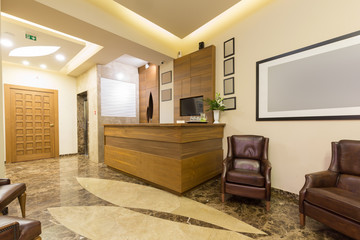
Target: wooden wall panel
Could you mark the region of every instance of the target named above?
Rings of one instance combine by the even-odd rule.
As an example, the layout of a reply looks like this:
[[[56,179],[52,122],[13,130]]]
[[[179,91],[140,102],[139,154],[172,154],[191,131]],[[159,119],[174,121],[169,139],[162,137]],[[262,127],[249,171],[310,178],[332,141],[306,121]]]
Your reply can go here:
[[[174,60],[174,121],[182,119],[187,121],[191,118],[188,116],[180,117],[180,98],[193,97],[202,95],[204,99],[209,98],[213,99],[215,96],[215,46],[210,46],[190,54]],[[213,121],[212,111],[206,112],[207,106],[204,104],[204,111],[209,122]]]
[[[150,92],[152,93],[153,101],[153,114],[152,123],[159,123],[159,96],[160,98],[159,89],[159,73],[158,66],[154,64],[149,64],[149,68],[147,69],[143,66],[138,68],[139,76],[139,115],[140,113],[139,122],[142,123],[147,123],[147,117],[146,113],[149,101]]]

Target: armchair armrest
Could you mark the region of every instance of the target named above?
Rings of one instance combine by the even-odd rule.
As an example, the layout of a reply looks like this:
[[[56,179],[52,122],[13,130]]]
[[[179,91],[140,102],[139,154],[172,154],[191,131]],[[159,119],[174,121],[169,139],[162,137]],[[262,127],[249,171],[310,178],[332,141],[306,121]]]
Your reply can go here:
[[[10,179],[6,178],[0,178],[0,187],[2,185],[6,185],[10,184]]]
[[[331,187],[335,186],[337,181],[338,173],[334,172],[327,170],[329,171],[324,171],[308,174],[305,175],[305,183],[302,189],[300,190],[299,195],[299,207],[300,213],[303,213],[303,203],[305,196],[306,190],[309,188],[314,188]]]
[[[223,165],[222,173],[221,178],[221,192],[224,193],[224,189],[225,185],[224,187],[226,177],[226,173],[231,169],[232,165],[232,157],[226,157],[223,161],[222,165]]]
[[[11,222],[13,223],[8,223],[4,225],[0,226],[0,239],[5,240],[11,240],[18,239],[19,237],[20,230],[19,229],[19,223],[17,222]]]

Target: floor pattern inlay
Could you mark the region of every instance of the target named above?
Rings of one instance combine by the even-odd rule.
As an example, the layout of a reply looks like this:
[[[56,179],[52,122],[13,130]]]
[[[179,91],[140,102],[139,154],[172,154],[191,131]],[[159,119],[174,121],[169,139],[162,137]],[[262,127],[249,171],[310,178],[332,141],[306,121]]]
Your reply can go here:
[[[120,207],[100,206],[80,206],[76,207],[68,207],[50,208],[48,209],[52,216],[63,225],[75,232],[91,239],[105,239],[109,240],[116,239],[137,240],[141,239],[174,240],[187,240],[191,239],[202,240],[250,240],[251,238],[232,231],[208,228],[190,225],[188,224],[175,222],[142,214],[131,210]]]
[[[265,234],[265,233],[235,218],[206,205],[187,198],[175,195],[159,189],[132,183],[109,180],[90,178],[76,178],[83,188],[100,198],[119,206],[124,207],[146,209],[162,212],[170,213],[195,219],[210,223],[222,227],[222,228],[244,233]]]

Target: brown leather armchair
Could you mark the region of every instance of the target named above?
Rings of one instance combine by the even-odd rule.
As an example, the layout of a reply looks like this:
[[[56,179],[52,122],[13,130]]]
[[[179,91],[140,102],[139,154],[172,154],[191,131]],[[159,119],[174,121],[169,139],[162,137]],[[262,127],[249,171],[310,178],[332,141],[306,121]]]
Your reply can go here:
[[[266,200],[266,208],[268,212],[270,209],[271,185],[271,165],[268,159],[268,147],[269,139],[262,136],[250,135],[234,135],[227,138],[228,146],[228,152],[226,157],[223,162],[223,170],[221,178],[221,184],[222,202],[225,202],[225,194],[231,194],[246,197]]]
[[[15,217],[4,216],[0,216],[0,239],[3,240],[41,240],[40,233],[41,235],[41,225],[40,221],[34,220]]]
[[[360,141],[350,140],[342,140],[338,142],[332,142],[332,156],[331,163],[327,171],[324,171],[305,175],[305,184],[299,193],[300,226],[305,226],[305,216],[308,216],[346,235],[356,239],[360,239]]]
[[[2,178],[4,179],[0,179],[0,211],[3,211],[7,206],[9,204],[15,199],[18,198],[21,209],[22,215],[25,219],[25,213],[26,195],[25,190],[26,192],[26,187],[25,183],[20,183],[10,184],[10,179]]]

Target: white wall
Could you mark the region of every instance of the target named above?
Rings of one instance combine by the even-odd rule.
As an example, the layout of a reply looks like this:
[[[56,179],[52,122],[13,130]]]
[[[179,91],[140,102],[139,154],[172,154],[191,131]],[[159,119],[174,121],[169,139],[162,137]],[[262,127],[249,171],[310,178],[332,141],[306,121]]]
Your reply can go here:
[[[4,123],[4,114],[3,87],[3,83],[2,76],[0,76],[0,97],[2,104],[0,104],[0,153],[0,178],[4,178],[5,176],[5,163],[4,165],[5,159],[5,142]],[[0,49],[0,62],[2,61],[1,48]],[[0,74],[2,71],[2,67],[0,64]],[[1,17],[0,19],[0,31],[1,29]],[[1,10],[1,0],[0,1],[0,12]]]
[[[160,65],[160,123],[174,123],[174,82],[173,73],[174,75],[173,66],[173,61],[168,61]],[[168,71],[172,71],[172,81],[173,82],[162,85],[161,82],[161,74]],[[168,89],[171,88],[172,90],[172,100],[170,101],[165,101],[163,102],[161,101],[162,97],[162,90],[164,90]]]
[[[339,1],[335,0],[278,0],[271,2],[263,8],[243,19],[234,26],[212,39],[204,39],[206,45],[214,44],[216,48],[216,90],[223,95],[223,42],[235,36],[235,94],[230,96],[237,96],[236,110],[223,112],[220,121],[226,123],[225,136],[237,134],[257,134],[266,136],[270,138],[269,157],[272,164],[272,186],[281,189],[295,193],[299,192],[304,183],[304,174],[327,169],[330,162],[330,142],[342,139],[360,139],[360,120],[305,121],[281,121],[259,122],[255,121],[256,107],[256,61],[264,59],[294,50],[355,31],[360,30],[360,1],[356,0]],[[227,149],[226,141],[223,141],[224,149]]]
[[[46,71],[36,70],[15,65],[4,63],[2,65],[2,71],[3,83],[7,84],[20,85],[24,86],[58,90],[58,96],[59,128],[59,155],[77,153],[77,114],[76,83],[76,79],[65,75]]]

